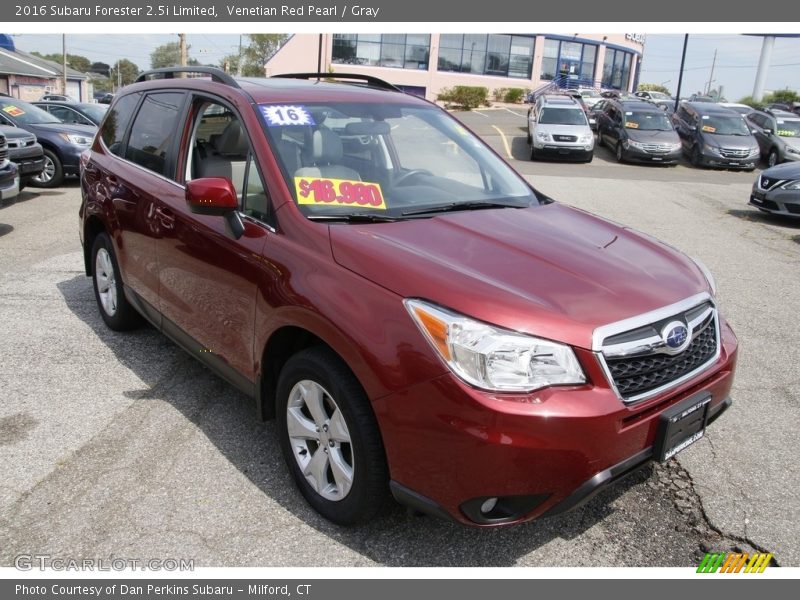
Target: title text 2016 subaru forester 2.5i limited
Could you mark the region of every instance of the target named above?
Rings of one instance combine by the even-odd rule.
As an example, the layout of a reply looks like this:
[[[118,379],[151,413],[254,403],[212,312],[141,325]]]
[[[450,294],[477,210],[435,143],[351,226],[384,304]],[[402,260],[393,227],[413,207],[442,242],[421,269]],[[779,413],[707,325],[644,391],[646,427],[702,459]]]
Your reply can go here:
[[[439,108],[371,77],[321,74],[235,80],[215,69],[191,68],[204,78],[176,78],[177,69],[148,73],[118,94],[82,167],[81,236],[102,319],[114,330],[131,328],[142,316],[232,384],[255,398],[259,417],[277,419],[280,442],[289,470],[309,504],[336,523],[351,524],[374,516],[388,492],[411,507],[474,525],[506,524],[562,512],[578,505],[599,488],[651,460],[665,460],[700,437],[728,405],[737,351],[736,337],[717,310],[711,276],[702,265],[650,237],[555,202],[534,190],[477,137]]]

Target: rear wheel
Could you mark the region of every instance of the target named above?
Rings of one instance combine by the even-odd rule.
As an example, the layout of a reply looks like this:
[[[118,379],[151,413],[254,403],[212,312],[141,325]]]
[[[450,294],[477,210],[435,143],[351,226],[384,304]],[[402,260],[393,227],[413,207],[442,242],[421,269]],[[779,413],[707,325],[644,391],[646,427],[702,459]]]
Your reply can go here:
[[[624,150],[621,142],[618,142],[616,146],[616,158],[617,162],[621,163],[624,162]]]
[[[95,239],[92,250],[93,284],[96,300],[101,316],[108,327],[116,331],[123,331],[133,329],[141,323],[141,317],[129,303],[124,295],[122,279],[119,274],[119,269],[111,241],[106,233],[101,233]]]
[[[289,359],[279,375],[276,403],[277,425],[282,452],[290,472],[301,492],[312,507],[324,517],[340,525],[351,525],[371,519],[379,512],[387,495],[388,487],[388,473],[382,441],[376,420],[366,395],[355,377],[341,360],[327,347],[305,349]]]
[[[44,149],[44,170],[39,174],[31,179],[31,185],[43,188],[50,188],[59,186],[63,183],[64,177],[63,166],[60,159],[55,153],[48,149]]]

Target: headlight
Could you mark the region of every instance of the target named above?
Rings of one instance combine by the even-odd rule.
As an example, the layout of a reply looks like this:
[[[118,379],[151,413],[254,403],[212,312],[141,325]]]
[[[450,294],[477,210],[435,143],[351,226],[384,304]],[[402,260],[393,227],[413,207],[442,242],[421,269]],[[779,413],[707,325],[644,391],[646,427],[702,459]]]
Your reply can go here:
[[[786,183],[781,186],[783,189],[790,190],[800,190],[800,180],[793,180],[795,181],[790,181]]]
[[[787,152],[794,154],[800,154],[800,149],[799,149],[789,146],[786,147]]]
[[[562,344],[495,327],[419,300],[407,299],[404,304],[415,322],[437,353],[454,373],[468,383],[485,390],[527,392],[554,385],[579,385],[587,381],[571,347]]]
[[[757,156],[760,154],[760,150],[759,147],[755,147],[755,148],[750,149],[750,152],[749,157],[752,157]]]
[[[549,133],[541,132],[537,132],[536,137],[538,140],[543,141],[551,141],[551,138]]]
[[[630,140],[629,145],[635,148],[642,150],[644,149],[644,144],[636,141]]]
[[[682,145],[680,142],[676,142],[678,143],[673,143],[668,146],[674,151],[675,150],[681,149]]]
[[[594,138],[595,137],[591,134],[585,134],[579,138],[579,143],[583,144],[587,144],[593,142]]]
[[[93,140],[92,138],[84,135],[78,134],[70,134],[60,133],[59,137],[73,144],[81,146],[90,146]]]
[[[721,153],[720,152],[719,148],[712,146],[708,144],[704,144],[704,150],[718,155]]]
[[[713,295],[716,295],[716,285],[715,280],[712,273],[704,263],[698,259],[693,257],[690,257],[693,261],[696,264],[703,274],[712,290]]]

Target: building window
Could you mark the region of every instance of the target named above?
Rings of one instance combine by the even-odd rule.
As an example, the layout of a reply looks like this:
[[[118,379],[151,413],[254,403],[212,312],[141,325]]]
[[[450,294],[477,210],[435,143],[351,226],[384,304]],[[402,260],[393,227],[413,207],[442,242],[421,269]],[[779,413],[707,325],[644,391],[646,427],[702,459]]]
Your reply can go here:
[[[423,70],[428,70],[430,43],[430,34],[333,34],[333,41],[332,62],[339,64],[349,64]]]
[[[557,78],[567,85],[576,85],[580,84],[593,85],[597,51],[597,46],[593,44],[554,39],[546,39],[543,54],[541,79],[551,81]]]
[[[441,34],[439,44],[438,70],[525,79],[530,79],[532,71],[534,41],[532,37],[501,34]]]
[[[618,89],[627,89],[630,77],[633,54],[622,50],[607,48],[604,60],[602,86]]]

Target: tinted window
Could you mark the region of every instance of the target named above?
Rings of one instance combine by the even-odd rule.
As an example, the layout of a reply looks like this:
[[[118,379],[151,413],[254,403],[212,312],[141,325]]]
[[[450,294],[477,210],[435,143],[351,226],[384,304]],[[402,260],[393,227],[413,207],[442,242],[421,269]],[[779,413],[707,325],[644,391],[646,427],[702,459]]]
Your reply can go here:
[[[124,136],[137,104],[141,95],[137,93],[127,95],[119,99],[112,109],[110,109],[104,122],[101,132],[101,136],[105,144],[111,152],[122,157],[122,145]]]
[[[126,158],[158,174],[169,176],[166,171],[168,152],[173,141],[178,119],[179,111],[185,94],[177,92],[166,92],[147,95],[135,118],[125,153]]]
[[[582,125],[588,124],[583,110],[577,109],[555,108],[545,107],[542,112],[539,123],[544,124]]]
[[[68,123],[91,124],[89,120],[81,115],[76,111],[70,108],[59,106],[49,107],[51,113],[63,122]]]

